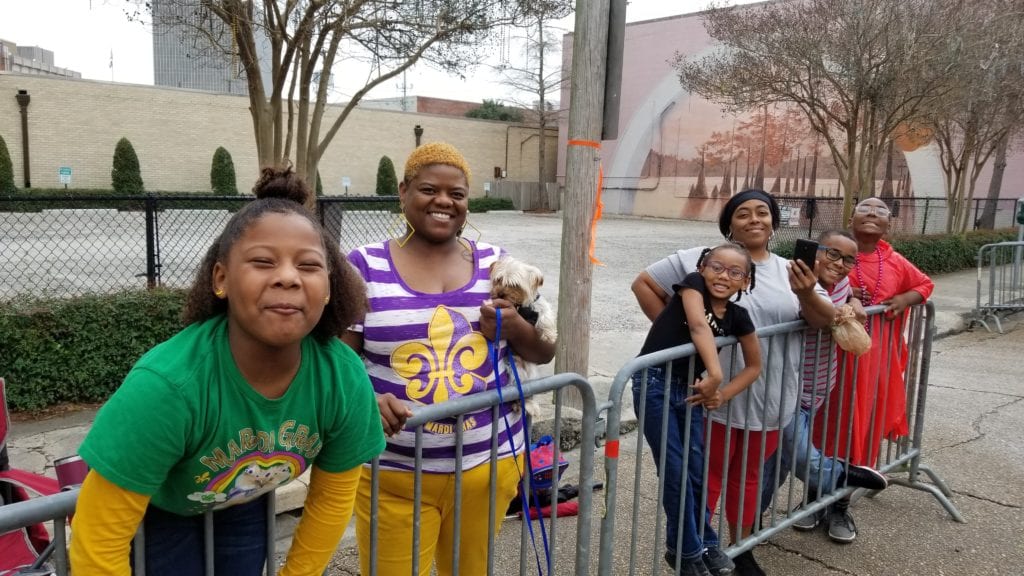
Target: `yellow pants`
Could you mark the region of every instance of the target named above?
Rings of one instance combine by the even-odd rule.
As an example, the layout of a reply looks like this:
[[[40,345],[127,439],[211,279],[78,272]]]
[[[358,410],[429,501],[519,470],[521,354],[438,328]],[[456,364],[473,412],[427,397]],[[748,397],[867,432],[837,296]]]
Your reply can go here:
[[[414,472],[381,470],[379,474],[378,543],[377,574],[381,576],[407,576],[411,575],[413,550]],[[436,559],[438,576],[453,575],[453,554],[455,510],[455,475],[423,473],[421,486],[419,576],[430,575],[431,565]],[[487,571],[490,465],[486,463],[462,473],[461,535],[459,539],[459,574],[467,576],[485,575]],[[357,536],[362,574],[370,575],[371,470],[365,467],[356,500]],[[524,458],[520,454],[517,467],[512,458],[500,459],[497,464],[496,508],[494,521],[495,535],[500,528],[507,506],[516,495]]]

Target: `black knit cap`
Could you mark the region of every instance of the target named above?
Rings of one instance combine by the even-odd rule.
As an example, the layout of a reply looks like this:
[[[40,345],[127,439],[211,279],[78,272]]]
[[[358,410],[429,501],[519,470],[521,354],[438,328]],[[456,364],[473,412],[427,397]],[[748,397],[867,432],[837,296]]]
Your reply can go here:
[[[771,213],[772,221],[772,229],[777,230],[780,224],[780,210],[775,198],[763,190],[757,189],[748,189],[738,193],[730,198],[722,210],[719,221],[719,228],[723,236],[728,237],[733,214],[740,205],[749,200],[760,200],[768,205]]]

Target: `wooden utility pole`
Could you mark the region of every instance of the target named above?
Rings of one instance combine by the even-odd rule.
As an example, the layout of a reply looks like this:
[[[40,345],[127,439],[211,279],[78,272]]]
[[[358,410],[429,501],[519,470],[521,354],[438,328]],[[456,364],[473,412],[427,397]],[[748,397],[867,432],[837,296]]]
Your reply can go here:
[[[605,86],[609,7],[610,0],[577,0],[573,45],[566,173],[566,189],[564,197],[558,308],[558,341],[555,373],[574,372],[587,377],[589,365],[589,341],[591,314],[592,266],[589,251],[598,190],[601,158],[600,147]],[[563,397],[568,406],[580,407],[582,403],[575,389],[569,389]]]

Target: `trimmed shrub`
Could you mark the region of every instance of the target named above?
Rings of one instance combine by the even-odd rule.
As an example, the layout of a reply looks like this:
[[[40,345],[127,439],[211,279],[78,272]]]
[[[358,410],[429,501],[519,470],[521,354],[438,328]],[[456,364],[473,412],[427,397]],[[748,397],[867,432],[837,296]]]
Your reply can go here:
[[[1014,229],[986,230],[971,231],[961,235],[957,234],[947,235],[943,234],[905,237],[896,238],[891,241],[895,249],[924,272],[930,274],[952,272],[976,267],[979,248],[987,244],[1016,240],[1017,235]]]
[[[469,211],[472,213],[478,213],[487,212],[491,210],[515,210],[512,200],[507,198],[485,197],[469,199]]]
[[[0,136],[0,194],[7,195],[15,193],[16,189],[14,178],[13,166],[7,146],[2,136]]]
[[[398,182],[394,165],[391,159],[386,155],[381,157],[378,166],[376,178],[376,195],[381,196],[398,196]]]
[[[102,402],[118,388],[131,366],[150,348],[182,329],[180,315],[186,296],[186,291],[158,289],[151,291],[130,291],[108,295],[92,295],[69,299],[22,299],[0,304],[0,356],[9,388],[8,397],[11,407],[18,410],[34,410],[64,402]]]
[[[941,234],[897,237],[889,240],[895,250],[928,275],[960,271],[976,267],[978,250],[986,244],[1016,240],[1016,230],[1012,229],[970,231],[963,234]],[[792,259],[795,241],[784,241],[778,243],[772,248],[773,252],[786,259]]]
[[[123,137],[117,143],[113,159],[113,166],[111,174],[112,182],[112,187],[116,194],[131,195],[139,195],[145,193],[138,158],[130,141]]]
[[[219,195],[237,195],[238,191],[236,181],[236,174],[231,155],[224,147],[218,147],[213,156],[211,170],[211,188],[214,194]]]

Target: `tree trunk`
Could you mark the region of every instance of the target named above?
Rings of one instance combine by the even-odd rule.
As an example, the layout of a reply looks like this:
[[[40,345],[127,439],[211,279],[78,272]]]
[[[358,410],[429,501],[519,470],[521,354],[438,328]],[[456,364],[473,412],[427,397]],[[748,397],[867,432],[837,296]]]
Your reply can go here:
[[[591,226],[596,211],[597,189],[601,158],[599,148],[601,138],[608,28],[609,0],[582,0],[577,3],[572,55],[571,94],[568,133],[569,141],[580,142],[568,146],[566,165],[566,199],[563,214],[558,310],[558,338],[555,373],[574,372],[586,377],[589,373],[589,344],[593,264],[588,251],[592,241]],[[578,391],[571,388],[562,395],[566,405],[579,409],[583,405]]]
[[[540,197],[538,207],[540,211],[547,213],[550,209],[547,194],[545,173],[546,161],[546,122],[547,118],[546,101],[546,89],[544,71],[545,43],[544,38],[544,18],[541,14],[538,18],[538,48],[539,52],[538,61],[538,95],[539,99],[538,120],[538,185]]]
[[[1009,140],[1009,135],[1006,135],[998,144],[995,157],[992,174],[982,215],[979,220],[979,228],[988,229],[995,229],[995,217],[998,201],[1001,191],[1003,176],[1007,165],[1007,161],[1006,157]]]

